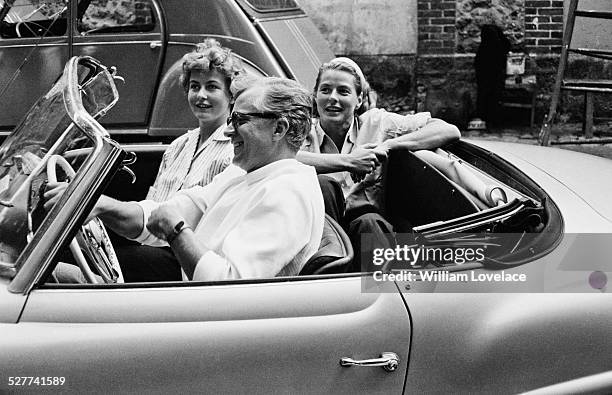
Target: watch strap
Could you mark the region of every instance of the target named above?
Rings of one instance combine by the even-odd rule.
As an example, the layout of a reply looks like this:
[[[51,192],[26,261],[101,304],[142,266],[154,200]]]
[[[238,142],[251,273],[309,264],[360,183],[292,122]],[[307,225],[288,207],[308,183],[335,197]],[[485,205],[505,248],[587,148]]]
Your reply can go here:
[[[186,229],[190,229],[190,226],[185,223],[185,221],[179,221],[173,228],[172,232],[166,236],[166,240],[168,244],[171,244],[176,238],[180,233]]]

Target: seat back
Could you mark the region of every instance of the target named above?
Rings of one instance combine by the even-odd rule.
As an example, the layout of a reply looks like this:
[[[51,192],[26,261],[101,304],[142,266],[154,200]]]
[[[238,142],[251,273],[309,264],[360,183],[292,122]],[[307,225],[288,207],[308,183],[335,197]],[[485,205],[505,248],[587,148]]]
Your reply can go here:
[[[393,225],[396,232],[410,232],[412,227],[430,223],[452,219],[480,211],[465,190],[459,188],[437,169],[410,151],[400,150],[391,152],[388,159],[385,177],[385,218]]]
[[[320,245],[318,251],[310,258],[302,269],[299,275],[342,273],[346,272],[353,257],[354,253],[348,236],[337,222],[329,215],[325,214],[324,227]]]

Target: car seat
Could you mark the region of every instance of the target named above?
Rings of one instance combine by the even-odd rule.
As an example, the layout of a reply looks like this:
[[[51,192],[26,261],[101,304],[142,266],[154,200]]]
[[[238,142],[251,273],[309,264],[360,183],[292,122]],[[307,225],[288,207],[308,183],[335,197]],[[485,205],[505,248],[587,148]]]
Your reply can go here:
[[[300,275],[308,275],[323,274],[342,273],[346,272],[349,267],[354,255],[352,247],[348,236],[337,222],[329,215],[325,213],[324,227],[320,245],[317,251],[307,262],[300,272]]]

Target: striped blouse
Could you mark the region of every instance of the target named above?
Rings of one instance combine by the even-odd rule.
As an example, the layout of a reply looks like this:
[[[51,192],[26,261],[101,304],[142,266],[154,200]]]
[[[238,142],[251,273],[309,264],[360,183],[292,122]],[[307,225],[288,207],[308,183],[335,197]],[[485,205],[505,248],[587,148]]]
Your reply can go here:
[[[199,139],[199,129],[197,128],[189,131],[172,142],[165,152],[154,184],[150,188],[146,199],[161,202],[167,200],[180,190],[190,188],[198,185],[203,186],[209,183],[215,176],[221,172],[231,163],[233,156],[233,147],[228,137],[223,134],[226,126],[222,125],[204,142],[196,152]]]

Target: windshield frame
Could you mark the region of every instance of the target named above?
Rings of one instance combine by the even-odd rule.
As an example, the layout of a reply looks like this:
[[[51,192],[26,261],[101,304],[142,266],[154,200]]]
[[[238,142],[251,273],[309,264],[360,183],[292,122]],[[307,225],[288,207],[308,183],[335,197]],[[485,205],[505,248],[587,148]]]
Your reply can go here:
[[[66,79],[63,94],[65,109],[72,122],[68,128],[76,127],[91,139],[93,144],[92,152],[85,160],[65,193],[55,206],[50,210],[31,240],[19,256],[11,270],[4,269],[0,275],[13,278],[8,288],[13,293],[27,293],[44,276],[57,252],[71,240],[100,195],[103,189],[120,165],[125,153],[117,143],[111,140],[108,133],[94,118],[101,116],[117,101],[118,95],[112,76],[107,69],[94,59],[86,56],[71,58],[66,65],[62,77]],[[91,77],[102,72],[112,88],[114,99],[109,107],[94,110],[92,115],[87,111],[81,98],[81,88],[79,78],[87,83]],[[80,65],[92,70],[87,76],[79,75]]]

